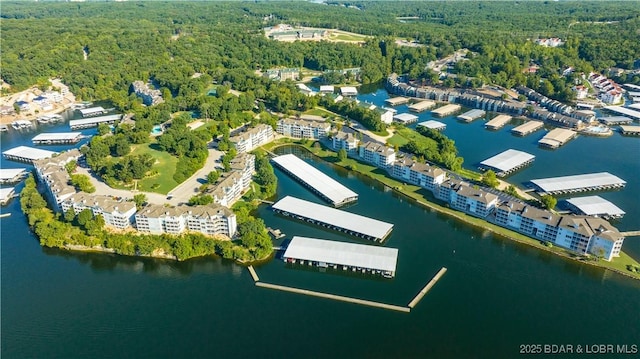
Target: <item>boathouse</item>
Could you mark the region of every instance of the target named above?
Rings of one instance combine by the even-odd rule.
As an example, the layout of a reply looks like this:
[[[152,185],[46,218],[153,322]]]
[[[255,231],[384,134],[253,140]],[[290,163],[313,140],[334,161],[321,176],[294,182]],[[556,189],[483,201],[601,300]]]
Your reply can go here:
[[[586,196],[584,197],[579,197],[567,199],[566,202],[573,213],[580,215],[584,215],[600,217],[607,219],[614,218],[620,218],[624,216],[625,212],[611,202],[599,196]]]
[[[72,130],[78,129],[82,129],[86,128],[95,127],[102,123],[110,124],[114,124],[121,119],[120,113],[115,115],[110,115],[97,117],[78,120],[73,120],[69,121],[69,125]]]
[[[436,103],[434,101],[424,100],[426,101],[421,101],[410,105],[409,104],[408,109],[413,112],[422,112],[431,108],[435,107]]]
[[[380,274],[386,277],[394,277],[396,272],[398,249],[377,246],[357,244],[304,237],[294,236],[287,248],[283,256],[284,261],[288,263],[293,263],[306,264],[316,266],[323,268],[330,268],[364,272],[365,273]]]
[[[462,106],[455,104],[448,104],[432,111],[432,114],[439,117],[444,117],[452,114],[460,110]]]
[[[523,124],[516,127],[511,130],[512,134],[514,134],[520,136],[525,136],[534,132],[538,130],[544,126],[544,123],[540,121],[528,121]]]
[[[548,133],[537,143],[541,146],[546,147],[554,149],[559,147],[565,144],[570,140],[576,137],[577,133],[571,130],[559,128],[555,128]]]
[[[4,157],[9,160],[21,161],[23,162],[32,163],[37,160],[53,157],[57,152],[34,148],[26,146],[19,146],[3,152]]]
[[[511,116],[507,115],[499,115],[484,124],[486,129],[497,130],[501,128],[509,122],[512,118]]]
[[[275,157],[272,160],[278,167],[302,184],[336,207],[358,200],[358,194],[352,191],[335,180],[307,163],[293,154],[288,154]]]
[[[0,168],[0,184],[12,183],[16,183],[22,180],[26,176],[27,172],[25,168]]]
[[[106,113],[106,111],[103,107],[97,106],[99,107],[95,107],[80,109],[78,110],[82,116],[83,117],[88,117],[100,115]]]
[[[538,179],[531,180],[531,183],[535,185],[542,194],[551,194],[551,195],[590,191],[595,190],[606,190],[623,188],[627,182],[618,177],[607,172],[595,173],[567,176]]]
[[[0,205],[6,205],[9,201],[10,199],[14,197],[15,189],[14,187],[10,187],[8,188],[0,188]]]
[[[483,116],[487,113],[483,110],[478,109],[474,109],[469,111],[468,111],[463,114],[458,116],[458,119],[463,121],[466,122],[471,122]]]
[[[535,156],[525,152],[512,149],[509,149],[501,153],[483,161],[480,164],[481,168],[495,171],[496,175],[503,177],[508,175],[528,165],[534,161]]]
[[[412,123],[417,122],[418,118],[419,117],[408,113],[400,113],[402,114],[397,114],[393,116],[393,120],[395,121],[406,125]]]
[[[32,138],[32,143],[35,145],[66,144],[74,144],[78,142],[83,138],[81,132],[65,132],[61,133],[42,133]]]
[[[417,126],[420,126],[435,130],[441,131],[446,129],[446,124],[439,121],[431,120],[423,122],[417,124]]]

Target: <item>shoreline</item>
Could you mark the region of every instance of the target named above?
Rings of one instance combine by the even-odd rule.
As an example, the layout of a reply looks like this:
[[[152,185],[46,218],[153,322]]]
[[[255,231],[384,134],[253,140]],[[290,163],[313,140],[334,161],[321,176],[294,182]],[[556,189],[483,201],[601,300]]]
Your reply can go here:
[[[541,249],[548,253],[551,253],[571,261],[596,267],[611,271],[632,279],[640,280],[640,274],[636,274],[616,268],[600,264],[600,261],[586,261],[575,258],[563,248],[555,246],[551,248],[542,245],[537,240],[506,228],[500,227],[481,218],[471,217],[484,223],[476,223],[466,218],[470,216],[463,213],[426,200],[427,199],[418,199],[398,188],[402,188],[403,184],[398,181],[398,186],[391,186],[357,169],[351,169],[334,162],[326,161],[325,158],[313,152],[311,148],[296,142],[277,144],[269,148],[270,151],[278,147],[294,145],[292,146],[303,148],[315,157],[330,165],[334,165],[346,170],[351,171],[368,178],[390,189],[395,193],[399,194],[423,207],[431,209],[459,220],[468,225],[488,231],[500,237],[517,242],[532,248]],[[516,235],[524,236],[527,239],[522,239],[516,238]],[[397,182],[397,180],[385,175],[387,179]],[[493,226],[500,228],[500,231],[496,230]]]

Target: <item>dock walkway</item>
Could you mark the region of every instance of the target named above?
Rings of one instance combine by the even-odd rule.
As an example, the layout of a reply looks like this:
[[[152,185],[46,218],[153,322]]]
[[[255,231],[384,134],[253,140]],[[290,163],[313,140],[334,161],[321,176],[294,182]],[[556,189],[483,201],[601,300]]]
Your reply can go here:
[[[414,308],[419,302],[436,283],[442,276],[446,273],[447,269],[446,267],[442,267],[439,271],[414,298],[408,305],[409,308]]]

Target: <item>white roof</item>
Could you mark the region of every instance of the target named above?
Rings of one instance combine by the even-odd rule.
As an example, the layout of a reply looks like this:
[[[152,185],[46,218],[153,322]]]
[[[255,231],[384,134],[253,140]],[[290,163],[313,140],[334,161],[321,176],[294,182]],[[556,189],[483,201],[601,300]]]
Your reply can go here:
[[[629,97],[640,97],[640,92],[634,91],[631,91],[627,92],[627,94]]]
[[[469,111],[468,111],[463,114],[458,116],[458,118],[467,119],[475,119],[485,115],[486,112],[483,110],[477,109],[473,109]]]
[[[481,162],[481,165],[497,169],[503,172],[507,172],[522,165],[523,164],[532,160],[536,157],[535,156],[525,152],[512,149],[509,149],[505,151]]]
[[[587,196],[585,197],[579,197],[568,199],[566,201],[576,207],[582,212],[587,215],[606,215],[621,216],[626,213],[612,203],[599,196]]]
[[[608,124],[611,124],[627,122],[631,122],[633,121],[631,118],[623,116],[611,116],[607,117],[602,117],[598,119]]]
[[[640,111],[635,111],[631,109],[622,107],[620,106],[607,106],[609,107],[604,107],[603,109],[611,111],[635,118],[636,119],[640,119]]]
[[[371,269],[393,272],[396,272],[398,249],[334,241],[295,236],[289,244],[283,256],[285,258],[290,258],[313,261]]]
[[[3,202],[11,196],[14,191],[15,187],[9,187],[5,188],[0,188],[0,201],[4,201]]]
[[[618,185],[626,184],[627,182],[607,172],[601,172],[599,173],[594,173],[579,175],[557,177],[531,180],[531,182],[537,186],[545,192],[549,192],[562,191],[601,186]]]
[[[341,87],[341,94],[344,95],[357,95],[358,93],[357,89],[354,87],[348,86],[344,86],[346,87]]]
[[[438,121],[432,120],[427,121],[418,123],[417,127],[418,126],[421,126],[426,127],[432,129],[440,129],[446,127],[446,124]]]
[[[23,173],[26,172],[26,168],[0,168],[0,181],[5,181],[10,180]]]
[[[635,110],[640,110],[640,104],[630,104],[632,105],[628,105],[627,107]],[[635,97],[634,100],[635,102],[635,98],[639,98],[637,97]]]
[[[320,92],[334,92],[334,86],[328,85],[321,85],[320,88]]]
[[[418,118],[418,116],[412,114],[406,113],[401,113],[393,116],[394,119],[401,122],[412,122],[417,120]]]
[[[42,133],[32,138],[32,141],[37,141],[58,140],[72,140],[76,138],[81,135],[81,132],[65,132],[61,133]]]
[[[287,154],[276,157],[272,159],[275,163],[284,168],[295,177],[313,188],[335,205],[341,204],[350,199],[357,198],[358,194],[349,189],[293,154]]]
[[[20,157],[25,158],[33,160],[37,160],[52,157],[56,152],[25,146],[19,146],[3,152],[4,156],[5,155]]]
[[[104,112],[104,108],[99,106],[98,107],[94,107],[82,109],[79,110],[83,116],[88,114],[100,112]]]
[[[71,127],[75,127],[75,126],[88,124],[95,123],[107,122],[115,120],[119,120],[121,117],[120,113],[115,115],[112,115],[102,116],[84,119],[74,120],[69,121],[70,128]]]
[[[287,196],[271,206],[275,209],[313,219],[375,238],[384,239],[393,228],[393,224],[388,223],[362,216],[352,213],[307,201],[293,197]]]

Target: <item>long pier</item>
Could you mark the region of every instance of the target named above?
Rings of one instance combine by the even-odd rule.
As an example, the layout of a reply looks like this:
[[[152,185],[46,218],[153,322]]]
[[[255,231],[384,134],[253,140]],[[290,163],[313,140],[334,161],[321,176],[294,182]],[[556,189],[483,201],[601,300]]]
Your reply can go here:
[[[256,282],[255,285],[261,287],[300,294],[329,299],[346,302],[368,306],[391,310],[408,313],[410,312],[410,308],[366,300],[343,296],[297,288],[271,284],[260,282]]]
[[[446,267],[442,267],[440,270],[426,285],[414,298],[408,305],[409,308],[414,308],[418,303],[436,283],[442,276],[446,273],[447,269]]]
[[[259,278],[253,267],[251,265],[247,267],[253,279],[256,284],[259,282]]]
[[[620,232],[621,235],[627,237],[636,236],[640,236],[640,230],[635,230],[637,231],[632,231]]]

